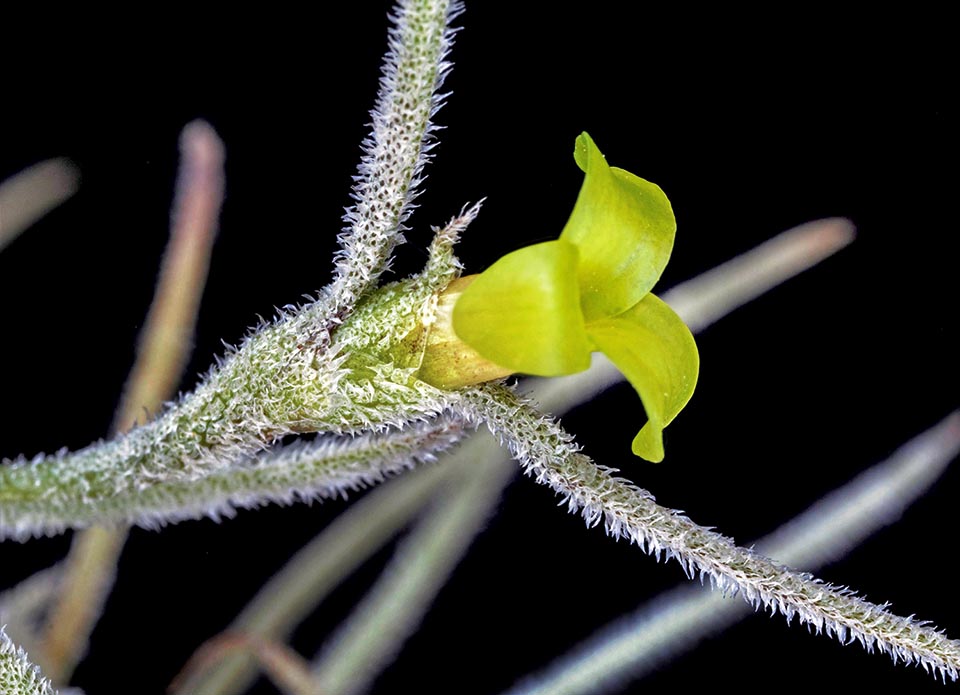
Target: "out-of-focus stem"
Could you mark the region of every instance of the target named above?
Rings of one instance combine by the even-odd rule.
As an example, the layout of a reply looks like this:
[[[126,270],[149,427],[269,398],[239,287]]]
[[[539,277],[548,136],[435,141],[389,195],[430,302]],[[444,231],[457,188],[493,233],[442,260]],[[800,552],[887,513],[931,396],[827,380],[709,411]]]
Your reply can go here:
[[[399,652],[407,638],[414,632],[437,595],[492,514],[504,488],[516,473],[516,467],[498,456],[499,445],[491,436],[478,434],[474,448],[481,449],[469,460],[461,457],[446,465],[456,467],[447,484],[435,492],[432,504],[407,538],[402,541],[394,557],[375,585],[339,630],[313,664],[317,691],[329,695],[354,695],[368,691],[376,678]]]
[[[40,626],[52,599],[58,591],[63,577],[63,563],[60,562],[45,569],[35,572],[13,587],[0,593],[0,626],[6,625],[7,633],[11,640],[30,654],[36,654],[41,651],[38,644],[40,636]]]
[[[673,288],[662,296],[695,332],[705,329],[719,318],[757,297],[784,281],[814,266],[852,242],[855,236],[855,228],[849,220],[842,218],[828,218],[803,224],[784,232],[753,249],[717,267]]]
[[[436,466],[415,471],[376,488],[352,505],[294,557],[264,585],[228,628],[226,632],[277,641],[285,640],[302,618],[313,610],[334,587],[379,549],[408,522],[447,475],[446,467]],[[174,692],[178,695],[210,695],[243,691],[257,675],[247,659],[232,654],[219,663],[201,663],[199,670],[180,679]]]
[[[155,413],[176,390],[190,354],[200,301],[207,276],[224,193],[224,147],[211,125],[196,120],[186,126],[181,135],[181,161],[171,219],[171,235],[162,263],[154,298],[139,339],[137,359],[131,371],[114,425],[116,432],[127,431],[146,415]]]
[[[206,279],[224,193],[223,144],[210,125],[196,120],[184,127],[180,142],[181,158],[172,213],[170,238],[163,260],[153,302],[139,340],[137,359],[131,371],[113,428],[117,432],[127,431],[141,419],[157,412],[165,401],[174,394],[188,359],[201,296]],[[45,672],[56,682],[67,682],[86,650],[90,635],[101,614],[115,580],[117,562],[129,530],[96,527],[76,534],[66,562],[62,590],[52,609],[41,658]]]
[[[51,612],[36,661],[55,683],[66,683],[85,654],[91,633],[102,612],[115,580],[117,562],[127,537],[127,530],[96,527],[75,534],[70,552],[64,562],[60,593],[52,596]]]
[[[218,663],[234,654],[254,656],[261,668],[281,691],[287,695],[327,695],[317,689],[310,670],[309,663],[293,650],[282,643],[245,634],[224,633],[219,637],[208,642],[195,653],[183,671],[170,685],[170,691],[179,691],[182,686],[182,680],[189,677],[191,673],[202,670],[207,663]]]
[[[74,194],[77,190],[79,175],[74,165],[65,159],[57,158],[41,162],[26,169],[0,183],[0,251],[23,231]]]

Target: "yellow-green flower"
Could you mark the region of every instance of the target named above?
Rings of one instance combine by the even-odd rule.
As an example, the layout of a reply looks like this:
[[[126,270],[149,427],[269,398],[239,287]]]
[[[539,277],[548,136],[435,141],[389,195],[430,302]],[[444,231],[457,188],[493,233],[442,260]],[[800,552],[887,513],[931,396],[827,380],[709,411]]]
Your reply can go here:
[[[659,187],[619,168],[611,168],[588,134],[578,136],[573,156],[586,176],[573,211],[559,239],[512,251],[471,281],[465,277],[458,287],[452,310],[452,327],[456,337],[485,360],[500,368],[499,375],[516,372],[545,376],[571,374],[588,368],[592,350],[602,351],[624,374],[641,398],[648,420],[633,441],[633,453],[654,462],[664,459],[662,432],[690,399],[698,377],[699,357],[691,332],[669,306],[650,293],[668,261],[673,246],[676,223],[670,203]],[[449,387],[471,383],[437,376],[438,385]]]

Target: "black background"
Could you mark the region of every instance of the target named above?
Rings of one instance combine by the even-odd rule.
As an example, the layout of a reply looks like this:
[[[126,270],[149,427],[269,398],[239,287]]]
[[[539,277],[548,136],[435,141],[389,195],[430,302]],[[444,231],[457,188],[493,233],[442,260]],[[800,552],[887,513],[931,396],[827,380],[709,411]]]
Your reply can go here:
[[[958,380],[955,260],[956,114],[945,77],[948,49],[936,31],[943,17],[868,17],[848,26],[826,16],[673,16],[597,2],[573,11],[473,2],[462,18],[437,156],[396,268],[400,276],[420,267],[430,229],[481,196],[489,200],[461,246],[461,257],[472,272],[525,243],[557,237],[582,181],[571,156],[575,135],[587,129],[612,163],[660,184],[673,202],[679,226],[674,253],[659,290],[701,272],[793,225],[823,216],[848,215],[860,229],[854,246],[699,335],[702,369],[695,399],[667,432],[667,461],[655,466],[630,457],[629,442],[642,420],[638,399],[622,386],[564,419],[599,463],[616,466],[664,503],[745,542],[771,529],[956,408]],[[228,195],[186,387],[257,319],[325,284],[385,44],[387,3],[354,4],[328,20],[296,15],[246,18],[126,17],[121,34],[31,37],[29,46],[13,54],[0,130],[0,177],[54,154],[71,157],[84,173],[81,192],[0,254],[0,390],[5,402],[0,457],[83,446],[107,432],[164,247],[180,127],[197,116],[210,120],[228,145]],[[684,579],[677,564],[662,565],[558,509],[550,492],[523,478],[510,487],[498,515],[441,595],[420,631],[380,682],[378,691],[496,693],[609,620]],[[345,506],[342,502],[244,513],[226,523],[188,522],[158,532],[135,531],[121,562],[119,583],[75,681],[93,695],[117,691],[116,666],[129,673],[128,692],[160,692],[198,644],[224,627],[266,578]],[[883,685],[919,693],[940,688],[929,677],[765,616],[755,616],[627,692],[729,682],[749,692],[787,681],[799,688]],[[901,519],[819,575],[960,635],[951,561],[956,548],[952,507],[960,482],[954,470]],[[373,565],[329,600],[296,634],[295,647],[311,655],[377,572]],[[7,586],[64,555],[68,537],[1,546],[0,581]]]

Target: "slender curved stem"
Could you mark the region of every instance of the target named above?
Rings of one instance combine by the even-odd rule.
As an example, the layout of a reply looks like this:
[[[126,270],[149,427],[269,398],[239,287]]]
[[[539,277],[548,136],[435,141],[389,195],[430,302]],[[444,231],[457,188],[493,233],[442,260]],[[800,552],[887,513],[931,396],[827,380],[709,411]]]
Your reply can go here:
[[[611,690],[643,676],[712,635],[718,634],[750,613],[750,607],[740,601],[686,583],[649,601],[631,614],[623,616],[603,628],[542,671],[525,678],[505,695],[580,695]],[[790,565],[813,569],[842,557],[871,534],[899,519],[902,512],[935,482],[960,451],[960,412],[955,412],[940,423],[898,449],[890,459],[865,471],[847,484],[831,492],[808,509],[756,543],[756,550]]]
[[[722,591],[740,595],[755,608],[763,607],[800,621],[843,642],[856,640],[869,650],[877,648],[899,661],[916,663],[946,679],[956,680],[960,671],[960,644],[922,622],[894,615],[881,606],[862,600],[849,591],[828,585],[743,548],[722,535],[698,525],[679,513],[656,504],[652,495],[593,462],[578,450],[567,432],[501,386],[483,386],[464,391],[464,412],[502,438],[524,467],[525,473],[560,493],[570,512],[580,512],[590,527],[603,523],[608,535],[630,541],[648,553],[677,560],[689,577],[700,575]]]

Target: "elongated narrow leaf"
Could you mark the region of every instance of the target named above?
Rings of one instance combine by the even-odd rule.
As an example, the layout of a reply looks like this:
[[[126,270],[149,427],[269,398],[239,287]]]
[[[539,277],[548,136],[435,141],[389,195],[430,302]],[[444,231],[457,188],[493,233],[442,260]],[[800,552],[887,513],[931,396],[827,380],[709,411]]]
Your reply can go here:
[[[581,371],[589,367],[590,350],[580,305],[577,283],[577,248],[565,241],[557,240],[523,248],[504,256],[474,280],[458,299],[453,311],[453,324],[456,335],[485,358],[513,371],[544,376],[553,376]]]
[[[635,306],[623,314],[588,324],[588,332],[595,345],[606,354],[623,373],[639,394],[648,418],[647,422],[633,441],[633,453],[650,461],[659,462],[664,458],[662,431],[676,416],[692,395],[698,377],[699,357],[696,345],[688,328],[669,306],[649,293]]]
[[[588,134],[583,132],[576,140],[575,159],[586,175],[573,211],[560,238],[576,245],[579,252],[578,274],[583,312],[587,322],[623,313],[651,290],[663,271],[672,251],[676,229],[676,221],[669,201],[658,186],[621,169],[611,168]]]

